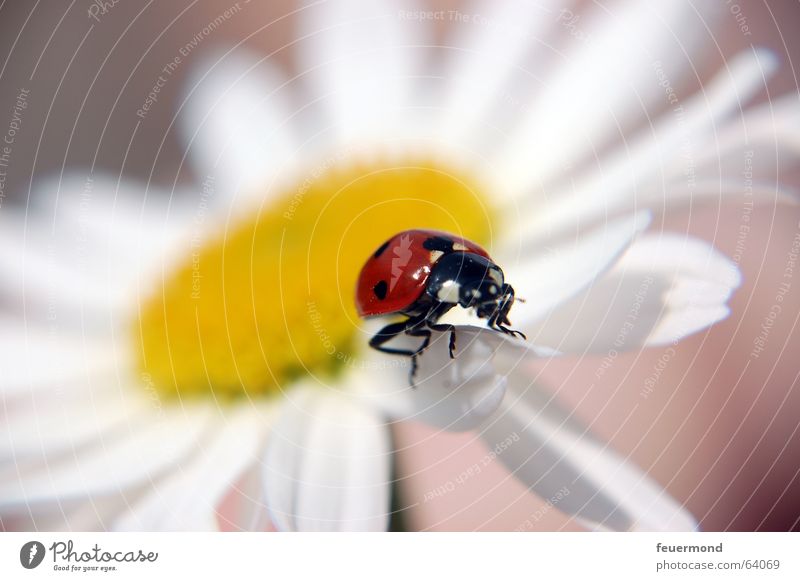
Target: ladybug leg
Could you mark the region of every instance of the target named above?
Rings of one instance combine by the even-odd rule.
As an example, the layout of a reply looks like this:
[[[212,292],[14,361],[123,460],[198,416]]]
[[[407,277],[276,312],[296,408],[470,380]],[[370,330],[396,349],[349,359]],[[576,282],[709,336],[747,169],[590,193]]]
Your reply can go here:
[[[513,287],[509,285],[504,285],[503,290],[503,297],[497,309],[489,320],[489,326],[514,337],[518,336],[526,340],[527,338],[524,333],[504,326],[511,324],[508,318],[508,313],[514,302],[515,295]]]
[[[416,355],[423,353],[425,349],[429,346],[431,339],[432,335],[429,329],[419,329],[413,328],[407,330],[406,333],[407,335],[415,337],[424,337],[424,341],[420,346],[414,353]]]
[[[429,329],[410,329],[406,331],[406,335],[417,337],[424,337],[423,343],[420,346],[411,356],[411,368],[409,378],[409,382],[412,388],[416,388],[415,378],[418,367],[417,357],[424,352],[425,349],[429,346],[432,335]]]
[[[430,309],[423,319],[426,326],[430,329],[440,332],[449,332],[449,354],[451,359],[455,358],[454,353],[456,342],[456,328],[453,324],[437,323],[438,320],[451,309],[454,305],[446,303],[439,303]]]
[[[426,329],[417,329],[416,326],[424,319],[418,318],[411,318],[406,321],[390,324],[384,327],[369,341],[369,345],[376,350],[389,354],[405,356],[411,358],[411,368],[409,378],[409,382],[412,387],[416,387],[414,383],[414,379],[417,369],[417,357],[429,344],[431,337],[431,333]],[[421,346],[415,350],[386,347],[383,344],[402,334],[407,334],[411,336],[423,337],[425,338]]]
[[[526,340],[527,338],[525,334],[520,331],[513,329],[507,327],[502,324],[497,324],[496,328],[502,332],[510,335],[514,337],[519,337]]]
[[[437,323],[428,323],[428,327],[433,330],[440,332],[449,332],[449,354],[451,359],[455,359],[454,352],[456,344],[456,328],[453,324]]]
[[[493,312],[489,318],[487,322],[487,326],[491,329],[505,332],[500,326],[497,321],[500,315],[499,309]]]
[[[389,324],[384,327],[370,339],[369,343],[370,347],[382,352],[389,354],[401,355],[410,357],[418,353],[413,350],[384,347],[383,345],[399,335],[406,333],[408,329],[408,321]]]

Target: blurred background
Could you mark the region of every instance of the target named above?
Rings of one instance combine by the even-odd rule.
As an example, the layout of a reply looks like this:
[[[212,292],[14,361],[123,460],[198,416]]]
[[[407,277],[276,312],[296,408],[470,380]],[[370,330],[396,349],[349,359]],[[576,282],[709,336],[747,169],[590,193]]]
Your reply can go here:
[[[774,301],[795,236],[800,232],[800,206],[766,203],[755,208],[745,251],[739,254],[745,282],[732,300],[733,316],[709,330],[682,341],[662,366],[664,348],[619,356],[618,363],[599,379],[594,376],[600,357],[542,362],[540,372],[601,438],[631,457],[689,507],[707,530],[800,530],[800,330],[800,284],[791,285],[762,354],[755,360],[749,354]],[[136,114],[164,66],[207,24],[232,5],[230,0],[119,1],[73,0],[69,3],[9,2],[0,3],[0,119],[10,116],[21,90],[29,91],[27,110],[14,146],[0,205],[26,207],[37,177],[57,174],[72,168],[149,179],[170,189],[175,181],[192,184],[173,120],[193,61],[216,47],[240,44],[271,59],[290,79],[299,74],[297,12],[303,3],[287,0],[260,3],[241,0],[242,10],[212,32],[173,72],[144,120]],[[449,494],[426,499],[424,494],[456,479],[488,451],[470,434],[442,434],[422,425],[407,422],[394,427],[399,444],[398,470],[408,528],[435,530],[523,530],[533,517],[544,528],[560,528],[561,518],[493,464]],[[797,90],[800,53],[800,2],[793,0],[738,4],[719,0],[723,13],[704,52],[689,55],[694,71],[680,91],[689,96],[738,52],[753,45],[770,48],[780,59],[780,70],[760,100]],[[729,256],[735,255],[741,208],[733,205],[673,213],[663,219],[664,227],[710,240]],[[433,20],[434,58],[445,57],[448,34],[456,24],[446,19]],[[471,12],[467,1],[425,1],[425,10]],[[545,40],[553,51],[570,40],[570,28],[556,26]],[[800,189],[800,167],[781,167],[781,183]],[[600,2],[565,3],[576,16],[604,8]],[[641,388],[658,367],[658,386],[646,400],[640,397]],[[597,143],[597,155],[615,142]]]

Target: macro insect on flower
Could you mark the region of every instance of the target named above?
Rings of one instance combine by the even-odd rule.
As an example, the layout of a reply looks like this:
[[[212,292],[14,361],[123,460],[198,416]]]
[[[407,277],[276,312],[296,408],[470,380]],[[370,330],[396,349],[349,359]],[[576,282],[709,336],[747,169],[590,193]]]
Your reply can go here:
[[[408,230],[395,235],[381,245],[366,262],[359,275],[356,293],[356,303],[360,317],[367,317],[400,313],[408,317],[405,321],[392,323],[382,328],[370,341],[370,346],[386,353],[411,357],[410,380],[412,384],[417,367],[417,358],[430,344],[432,331],[449,332],[449,357],[453,358],[456,345],[456,327],[452,324],[438,322],[441,317],[458,305],[466,309],[473,309],[479,318],[488,320],[488,327],[513,336],[525,337],[521,332],[510,329],[508,315],[515,299],[514,288],[505,282],[503,272],[484,249],[476,243],[445,232],[430,230]],[[402,333],[423,339],[421,345],[414,350],[392,348],[384,345]]]
[[[0,518],[3,529],[74,530],[387,530],[395,499],[420,481],[397,460],[450,443],[458,431],[475,446],[497,450],[495,468],[522,492],[504,527],[514,528],[537,507],[558,495],[559,521],[536,521],[532,527],[628,530],[691,530],[698,524],[671,478],[595,436],[559,388],[591,386],[565,372],[561,386],[544,385],[534,366],[563,355],[580,357],[671,345],[728,317],[728,301],[742,280],[737,264],[706,241],[671,229],[660,217],[678,207],[719,204],[740,192],[737,158],[754,149],[759,199],[774,201],[780,188],[772,159],[797,159],[798,111],[796,93],[753,104],[778,64],[772,52],[755,47],[728,59],[696,92],[683,91],[680,119],[670,112],[652,66],[654,59],[677,90],[696,76],[690,56],[713,47],[707,36],[715,3],[625,1],[611,6],[588,4],[580,23],[591,29],[591,44],[566,32],[558,20],[559,3],[478,1],[473,11],[486,19],[454,25],[442,44],[431,24],[408,17],[404,0],[310,2],[297,9],[297,41],[284,45],[298,69],[240,43],[203,45],[180,65],[187,79],[168,132],[185,158],[172,179],[103,174],[101,166],[52,174],[32,185],[29,208],[4,204],[0,213],[0,361],[3,411],[0,447]],[[367,343],[424,342],[432,341],[422,353],[416,343],[405,360],[368,348]],[[285,21],[257,22],[266,3],[242,3],[242,11],[269,35]],[[122,142],[134,152],[155,120],[147,116]],[[404,446],[397,434],[411,425],[431,430],[416,446]],[[410,317],[393,327],[360,316],[393,313]],[[694,145],[692,188],[686,186],[685,142]],[[369,252],[400,231],[391,248],[365,265]],[[458,233],[442,239],[415,234],[423,229]],[[508,501],[499,487],[489,503],[503,509]],[[495,329],[459,326],[460,315]],[[453,360],[448,326],[459,324]],[[415,390],[407,379],[412,361],[418,364]],[[678,463],[684,451],[655,450]],[[158,78],[163,62],[141,73]],[[528,340],[512,336],[509,317]],[[422,502],[408,511],[434,511]],[[420,267],[428,282],[412,278]],[[472,514],[472,503],[455,510]],[[644,279],[648,292],[636,298]]]

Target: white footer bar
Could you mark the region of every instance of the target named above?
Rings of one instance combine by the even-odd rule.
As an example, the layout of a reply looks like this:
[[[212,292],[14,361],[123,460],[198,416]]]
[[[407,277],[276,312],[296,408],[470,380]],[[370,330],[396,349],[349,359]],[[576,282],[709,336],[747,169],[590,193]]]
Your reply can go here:
[[[1,533],[0,538],[0,579],[171,579],[180,579],[192,574],[204,579],[276,579],[417,580],[438,578],[452,580],[588,578],[593,579],[800,579],[800,535],[787,533],[421,533],[369,534],[354,533],[304,534],[254,533]]]

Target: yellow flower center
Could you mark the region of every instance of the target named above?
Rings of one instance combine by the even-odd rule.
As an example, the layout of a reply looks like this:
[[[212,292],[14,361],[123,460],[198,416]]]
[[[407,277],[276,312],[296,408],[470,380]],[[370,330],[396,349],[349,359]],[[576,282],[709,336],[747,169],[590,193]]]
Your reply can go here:
[[[450,231],[483,243],[490,241],[491,211],[478,189],[446,169],[425,162],[388,167],[352,164],[310,174],[298,187],[286,190],[190,254],[182,265],[167,274],[141,306],[134,328],[141,372],[163,397],[211,394],[218,398],[264,395],[280,391],[292,380],[307,373],[327,378],[354,361],[353,352],[364,347],[354,304],[355,283],[362,265],[380,244],[398,231],[413,228],[434,228]]]

